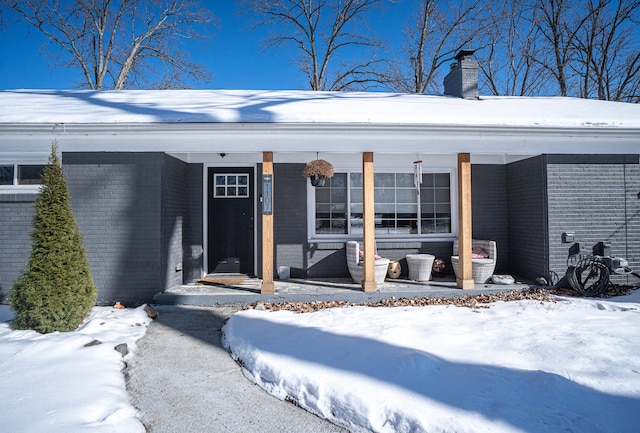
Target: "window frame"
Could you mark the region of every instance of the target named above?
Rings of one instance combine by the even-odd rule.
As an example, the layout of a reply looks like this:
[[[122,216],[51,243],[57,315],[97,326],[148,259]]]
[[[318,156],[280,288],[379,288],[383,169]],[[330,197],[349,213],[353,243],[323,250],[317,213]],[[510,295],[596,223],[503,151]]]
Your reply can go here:
[[[457,169],[450,167],[423,167],[423,175],[434,174],[449,174],[449,193],[451,221],[451,230],[447,233],[438,233],[418,234],[400,233],[386,234],[376,233],[375,238],[380,241],[395,242],[449,241],[456,238],[458,233],[458,204]],[[359,240],[363,238],[363,233],[349,233],[345,234],[333,233],[316,233],[316,187],[311,186],[310,182],[307,182],[307,237],[309,242],[319,243],[326,242],[344,242],[350,240]],[[349,177],[353,174],[362,174],[361,168],[351,167],[336,168],[335,173],[346,174],[347,182],[346,222],[347,226],[347,231],[351,231],[350,225],[351,205],[351,189]],[[413,172],[405,167],[376,167],[375,174],[385,173],[398,174],[409,174],[413,177]],[[419,198],[416,198],[416,203],[420,210]]]
[[[214,172],[213,177],[214,182],[213,185],[213,199],[245,199],[250,198],[250,187],[249,182],[250,176],[245,173],[218,173]],[[218,177],[225,177],[225,184],[218,184]],[[232,195],[227,194],[231,188],[236,188],[236,194]],[[246,182],[244,185],[238,182],[239,177],[246,178]],[[236,178],[236,184],[228,183],[229,178]],[[241,195],[239,193],[240,188],[246,188],[246,193]],[[218,191],[218,188],[224,188],[225,193],[221,195]]]
[[[21,184],[19,179],[20,173],[20,167],[29,166],[39,166],[46,167],[47,162],[35,161],[21,161],[17,162],[13,161],[4,161],[0,160],[0,166],[13,166],[13,177],[12,184],[6,185],[0,185],[0,193],[30,192],[39,192],[43,184]]]

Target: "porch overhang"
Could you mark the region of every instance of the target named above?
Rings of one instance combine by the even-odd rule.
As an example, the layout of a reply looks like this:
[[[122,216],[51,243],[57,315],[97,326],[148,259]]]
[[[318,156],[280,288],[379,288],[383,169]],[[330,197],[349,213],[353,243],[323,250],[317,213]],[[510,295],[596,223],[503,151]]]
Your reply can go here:
[[[456,153],[523,155],[570,153],[585,154],[637,154],[640,130],[633,128],[599,127],[594,126],[576,127],[457,125],[380,124],[270,123],[127,123],[95,124],[6,124],[0,124],[0,137],[4,152],[22,152],[47,151],[52,140],[58,140],[62,152],[163,152],[178,153],[227,152],[240,149],[244,152],[289,152],[304,151],[361,153],[371,151],[377,153],[399,152],[406,153]]]

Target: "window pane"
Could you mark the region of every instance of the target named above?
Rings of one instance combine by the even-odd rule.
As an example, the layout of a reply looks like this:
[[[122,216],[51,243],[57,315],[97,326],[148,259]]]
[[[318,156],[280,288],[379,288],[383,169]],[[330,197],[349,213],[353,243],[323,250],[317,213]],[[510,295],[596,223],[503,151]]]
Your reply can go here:
[[[451,220],[450,218],[446,218],[440,219],[440,218],[436,220],[436,233],[447,233],[451,232]]]
[[[436,233],[435,224],[435,220],[433,219],[423,219],[421,225],[422,234],[427,234]]]
[[[414,182],[414,174],[412,173],[400,173],[396,174],[396,186],[399,187],[415,187]]]
[[[377,187],[395,187],[395,175],[392,173],[379,173],[374,175],[374,185],[377,189]]]
[[[408,233],[413,234],[417,233],[417,220],[415,219],[399,219],[397,225],[397,232],[400,233]]]
[[[449,189],[445,189],[439,188],[435,190],[435,198],[436,202],[441,203],[448,203],[449,201],[450,196]]]
[[[350,186],[353,187],[362,187],[362,175],[359,173],[351,173],[350,176]]]
[[[44,171],[44,165],[18,165],[18,185],[38,185],[42,184],[42,175]]]
[[[248,176],[244,175],[239,175],[238,178],[238,184],[241,185],[248,185]]]
[[[244,197],[248,197],[248,188],[246,187],[239,187],[238,190],[238,195]]]
[[[346,187],[346,173],[337,173],[331,178],[330,179],[330,186],[335,187],[347,188]]]
[[[351,190],[350,197],[351,203],[363,203],[362,196],[362,189],[360,188],[352,188]]]
[[[319,203],[329,203],[330,201],[330,189],[326,186],[322,186],[324,187],[316,187],[315,191],[316,193],[316,202]]]
[[[346,203],[346,189],[331,188],[331,202],[333,203],[337,202],[342,203]]]
[[[449,188],[450,186],[450,177],[448,173],[437,173],[439,174],[434,174],[435,186],[438,187],[444,187]]]
[[[237,183],[237,177],[235,176],[227,176],[227,184],[230,185],[236,185]]]
[[[237,191],[235,187],[228,187],[227,190],[227,196],[232,197],[230,196],[235,196],[237,195]]]
[[[429,188],[435,186],[434,174],[423,174],[422,185],[423,188]]]
[[[385,189],[375,188],[374,193],[374,203],[395,203],[395,189]]]
[[[12,165],[10,166],[0,166],[0,185],[13,185],[14,173],[14,166]]]
[[[414,203],[417,201],[417,197],[416,190],[414,189],[398,189],[396,192],[397,202],[400,203]]]
[[[215,196],[218,197],[224,197],[225,195],[225,187],[216,187],[215,190]]]

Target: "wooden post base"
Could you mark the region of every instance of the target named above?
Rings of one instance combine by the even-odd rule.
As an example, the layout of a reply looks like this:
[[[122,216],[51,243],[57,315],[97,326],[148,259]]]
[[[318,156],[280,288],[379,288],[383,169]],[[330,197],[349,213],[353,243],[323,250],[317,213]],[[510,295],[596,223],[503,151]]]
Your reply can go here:
[[[275,286],[274,282],[263,282],[261,285],[261,294],[274,294],[275,292]]]
[[[462,280],[462,279],[457,278],[456,281],[457,287],[464,290],[473,289],[474,289],[474,284],[475,284],[473,279]]]
[[[374,281],[366,282],[368,281],[362,281],[361,284],[361,286],[364,292],[376,292],[377,290],[377,283]]]

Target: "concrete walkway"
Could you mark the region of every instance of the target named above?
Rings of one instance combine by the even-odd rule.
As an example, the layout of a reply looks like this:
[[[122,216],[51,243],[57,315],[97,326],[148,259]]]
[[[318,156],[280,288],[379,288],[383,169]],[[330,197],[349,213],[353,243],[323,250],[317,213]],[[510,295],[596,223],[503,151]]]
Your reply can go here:
[[[229,307],[206,308],[179,306],[157,306],[158,317],[149,327],[146,334],[138,343],[138,350],[126,369],[128,391],[148,432],[155,433],[211,432],[242,433],[257,433],[342,432],[346,431],[291,404],[274,398],[243,376],[240,366],[235,363],[221,344],[221,329],[225,320],[235,311]]]

